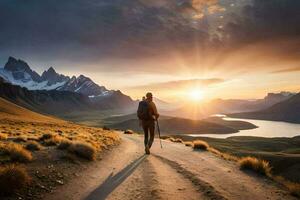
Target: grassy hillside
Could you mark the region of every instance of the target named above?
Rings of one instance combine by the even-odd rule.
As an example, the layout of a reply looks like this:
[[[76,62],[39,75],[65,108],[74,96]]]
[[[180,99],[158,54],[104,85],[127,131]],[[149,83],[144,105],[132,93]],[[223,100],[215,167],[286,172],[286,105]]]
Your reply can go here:
[[[117,133],[110,131],[104,131],[103,129],[84,126],[57,119],[53,117],[39,114],[0,98],[0,182],[1,188],[5,186],[5,190],[0,190],[0,199],[38,199],[42,199],[43,192],[50,192],[54,188],[63,184],[86,168],[90,161],[100,159],[101,153],[115,144],[119,143],[119,137]],[[11,177],[10,181],[6,178]]]
[[[17,105],[10,102],[0,97],[0,119],[3,120],[7,119],[12,120],[19,120],[29,122],[42,122],[63,123],[64,121],[57,119],[56,119],[52,117],[39,114]]]
[[[295,137],[291,138],[274,138],[252,137],[240,136],[236,137],[230,137],[226,139],[222,139],[201,137],[193,137],[178,135],[173,137],[181,138],[185,141],[191,141],[199,139],[206,141],[209,145],[222,152],[228,153],[239,157],[246,156],[253,156],[269,161],[273,168],[272,170],[274,174],[282,176],[292,181],[296,182],[300,182],[300,136]]]

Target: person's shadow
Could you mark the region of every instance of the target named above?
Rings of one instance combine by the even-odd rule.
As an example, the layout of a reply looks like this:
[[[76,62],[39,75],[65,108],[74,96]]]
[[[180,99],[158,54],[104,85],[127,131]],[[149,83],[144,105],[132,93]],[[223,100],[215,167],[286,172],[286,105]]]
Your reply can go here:
[[[100,200],[104,199],[116,188],[129,176],[133,173],[135,169],[139,166],[147,156],[148,155],[143,155],[141,156],[123,169],[119,172],[113,176],[113,172],[109,175],[107,179],[98,187],[88,195],[85,199],[86,200]]]

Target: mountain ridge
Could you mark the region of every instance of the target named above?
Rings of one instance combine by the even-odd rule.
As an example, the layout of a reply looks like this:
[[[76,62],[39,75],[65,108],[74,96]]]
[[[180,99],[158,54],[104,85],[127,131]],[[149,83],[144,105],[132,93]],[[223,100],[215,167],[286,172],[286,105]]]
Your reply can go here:
[[[12,84],[27,88],[29,90],[52,90],[67,91],[79,93],[83,94],[91,98],[105,96],[109,96],[116,92],[120,92],[113,90],[108,90],[105,86],[101,86],[97,84],[91,79],[83,75],[75,76],[70,77],[62,74],[57,73],[53,67],[49,67],[47,71],[46,69],[40,76],[38,73],[31,69],[29,65],[24,61],[10,56],[4,67],[5,68],[0,68],[0,76],[8,82]]]
[[[299,93],[286,100],[280,102],[266,109],[254,112],[248,112],[231,114],[228,116],[233,117],[242,118],[259,119],[263,120],[280,121],[295,123],[300,123],[300,93]]]

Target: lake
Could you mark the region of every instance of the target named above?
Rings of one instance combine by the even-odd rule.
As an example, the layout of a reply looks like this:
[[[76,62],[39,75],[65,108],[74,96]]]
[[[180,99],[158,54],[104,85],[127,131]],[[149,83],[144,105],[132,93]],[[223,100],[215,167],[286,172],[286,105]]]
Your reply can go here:
[[[246,121],[258,126],[258,128],[249,130],[242,130],[237,133],[229,134],[190,134],[190,136],[197,136],[219,138],[225,138],[233,136],[247,136],[268,137],[292,137],[300,135],[300,124],[289,123],[285,122],[258,120],[246,119],[230,118],[223,115],[218,115],[216,116],[221,117],[225,120],[233,120]]]

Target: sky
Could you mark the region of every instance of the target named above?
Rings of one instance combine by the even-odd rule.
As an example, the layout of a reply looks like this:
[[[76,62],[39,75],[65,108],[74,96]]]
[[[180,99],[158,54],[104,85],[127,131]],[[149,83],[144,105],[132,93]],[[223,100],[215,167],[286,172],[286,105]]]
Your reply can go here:
[[[300,88],[300,1],[296,0],[108,0],[25,0],[0,0],[0,65],[5,64],[9,55],[25,60],[35,70],[40,73],[52,66],[59,72],[70,76],[83,74],[90,77],[97,83],[111,89],[119,89],[134,98],[139,98],[148,91],[152,91],[155,96],[167,101],[175,101],[189,97],[197,91],[203,99],[222,98],[243,98],[247,99],[260,98],[270,92],[288,91],[299,92]]]

